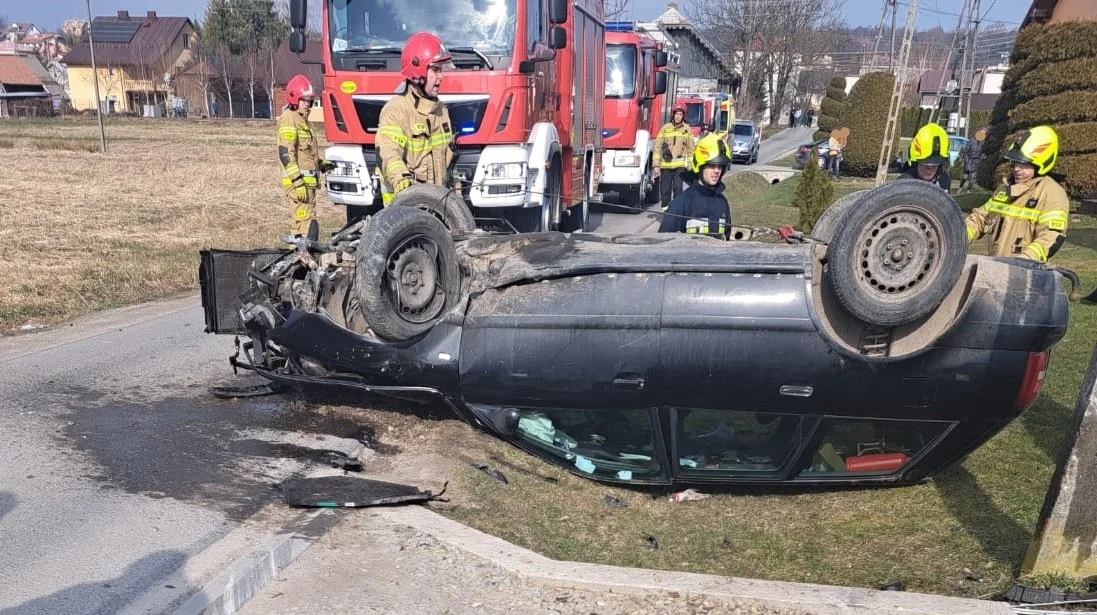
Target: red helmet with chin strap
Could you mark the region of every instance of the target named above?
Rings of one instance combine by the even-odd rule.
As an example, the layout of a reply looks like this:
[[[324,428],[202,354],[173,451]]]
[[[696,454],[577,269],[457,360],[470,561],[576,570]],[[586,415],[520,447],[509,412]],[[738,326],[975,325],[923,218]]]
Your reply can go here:
[[[306,76],[298,74],[291,78],[287,84],[285,94],[285,100],[288,105],[297,106],[302,98],[306,98],[311,99],[315,98],[315,93],[310,82]]]
[[[675,103],[674,107],[673,105],[671,116],[672,115],[677,112],[681,112],[684,116],[687,112],[684,103]]]
[[[433,65],[450,63],[452,58],[438,37],[428,32],[419,32],[412,35],[407,41],[403,49],[401,57],[401,73],[408,80],[421,84],[425,81],[429,67]]]

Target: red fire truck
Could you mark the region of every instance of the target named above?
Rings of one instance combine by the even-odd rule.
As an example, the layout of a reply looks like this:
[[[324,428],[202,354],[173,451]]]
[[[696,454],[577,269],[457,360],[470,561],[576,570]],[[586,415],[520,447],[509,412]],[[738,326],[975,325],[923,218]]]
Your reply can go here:
[[[404,41],[417,30],[437,33],[453,56],[456,70],[446,72],[439,97],[446,104],[457,134],[454,179],[460,182],[464,199],[478,219],[505,219],[518,231],[585,230],[601,167],[604,83],[604,0],[321,0],[324,83],[322,99],[326,138],[333,144],[324,155],[338,166],[326,176],[326,186],[331,202],[346,205],[349,220],[368,214],[380,207],[380,187],[374,143],[381,109],[400,83],[399,62]],[[306,0],[291,0],[291,47],[298,54],[305,49]]]
[[[707,132],[713,121],[715,114],[716,97],[711,95],[683,92],[679,92],[676,99],[678,103],[684,105],[686,110],[685,123],[689,125],[695,138],[698,138]]]
[[[667,66],[668,56],[653,38],[637,30],[632,22],[611,22],[606,24],[606,73],[603,140],[606,150],[602,157],[603,173],[600,184],[601,190],[618,190],[621,203],[640,211],[649,194],[653,194],[652,160],[653,136],[660,129],[662,99],[667,90],[668,81]]]

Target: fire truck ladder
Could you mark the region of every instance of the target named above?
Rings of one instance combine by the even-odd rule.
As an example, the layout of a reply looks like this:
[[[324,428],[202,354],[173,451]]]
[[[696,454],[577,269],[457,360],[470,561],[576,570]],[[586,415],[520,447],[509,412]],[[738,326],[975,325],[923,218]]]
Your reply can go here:
[[[879,186],[885,182],[892,153],[892,145],[896,135],[902,94],[908,74],[908,65],[911,46],[917,20],[918,8],[918,0],[909,0],[908,9],[903,38],[900,48],[893,88],[883,142],[878,163],[875,185]]]

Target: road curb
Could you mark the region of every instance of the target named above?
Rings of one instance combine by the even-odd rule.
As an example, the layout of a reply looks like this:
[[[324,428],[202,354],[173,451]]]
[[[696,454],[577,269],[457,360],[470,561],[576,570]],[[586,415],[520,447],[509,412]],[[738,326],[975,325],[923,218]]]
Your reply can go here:
[[[298,557],[316,540],[338,523],[342,516],[331,510],[319,510],[304,514],[254,551],[234,562],[223,572],[204,585],[202,589],[174,611],[172,615],[228,615],[236,612]]]
[[[901,614],[906,615],[1009,615],[1012,611],[1007,603],[956,598],[909,592],[879,591],[860,588],[746,579],[704,574],[642,569],[554,560],[455,522],[428,509],[416,506],[393,509],[378,509],[372,514],[376,520],[389,526],[407,526],[430,535],[454,548],[468,552],[529,580],[554,586],[593,591],[639,594],[664,591],[737,603],[742,606],[775,609],[782,613],[821,615]]]

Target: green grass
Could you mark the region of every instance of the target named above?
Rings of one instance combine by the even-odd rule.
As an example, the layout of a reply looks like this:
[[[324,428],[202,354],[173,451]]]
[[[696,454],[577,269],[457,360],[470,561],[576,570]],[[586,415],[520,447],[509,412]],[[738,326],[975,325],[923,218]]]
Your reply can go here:
[[[1029,546],[1063,435],[1067,430],[1097,329],[1097,306],[1072,304],[1067,336],[1054,350],[1046,384],[1037,402],[1013,423],[955,467],[924,483],[910,487],[804,493],[758,492],[744,489],[693,502],[672,503],[644,492],[613,488],[572,476],[495,440],[486,447],[516,464],[560,479],[558,485],[548,485],[513,472],[506,473],[511,483],[505,487],[473,469],[458,472],[456,491],[467,495],[445,513],[468,524],[554,558],[765,579],[873,587],[901,579],[908,590],[966,597],[993,597],[1010,587]],[[732,203],[736,224],[770,226],[795,222],[798,215],[791,201],[797,182],[793,178],[768,188],[747,200]],[[1097,219],[1074,216],[1066,245],[1053,262],[1077,270],[1087,291],[1097,286]],[[871,180],[844,178],[836,184],[835,198],[872,185]],[[978,192],[957,199],[966,210],[983,203],[988,193]],[[659,550],[640,548],[645,533],[658,538]],[[628,503],[627,508],[613,508],[602,503],[607,494]],[[1063,579],[1043,579],[1048,583],[1063,583]],[[971,251],[986,249],[979,243]]]

